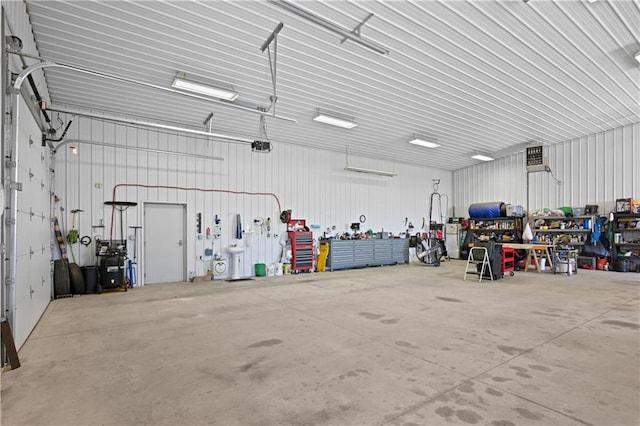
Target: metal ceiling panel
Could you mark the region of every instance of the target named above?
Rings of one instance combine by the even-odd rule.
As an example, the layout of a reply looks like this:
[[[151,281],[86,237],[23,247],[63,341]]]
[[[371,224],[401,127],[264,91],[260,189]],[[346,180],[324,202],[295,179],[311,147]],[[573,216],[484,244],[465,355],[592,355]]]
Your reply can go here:
[[[350,40],[340,43],[342,37],[266,1],[211,1],[95,2],[26,0],[38,51],[42,57],[169,88],[175,72],[184,72],[193,78],[220,81],[233,85],[241,101],[267,106],[272,92],[269,59],[259,48],[280,21],[285,26],[278,36],[277,61],[277,114],[297,119],[297,124],[268,118],[267,135],[273,144],[288,143],[357,154],[379,159],[454,170],[477,163],[468,156],[475,150],[499,154],[530,140],[552,144],[639,122],[640,73],[633,55],[640,50],[640,10],[636,1],[505,1],[304,1],[296,4],[340,26],[352,29],[371,13],[375,15],[362,26],[361,36],[389,49],[389,55],[380,55]],[[202,129],[202,120],[214,111],[214,131],[257,138],[259,118],[256,114],[166,92],[52,68],[45,71],[52,103],[187,125]],[[334,128],[310,120],[317,108],[354,116],[359,127],[349,130]],[[412,132],[435,137],[442,146],[432,151],[407,144]]]

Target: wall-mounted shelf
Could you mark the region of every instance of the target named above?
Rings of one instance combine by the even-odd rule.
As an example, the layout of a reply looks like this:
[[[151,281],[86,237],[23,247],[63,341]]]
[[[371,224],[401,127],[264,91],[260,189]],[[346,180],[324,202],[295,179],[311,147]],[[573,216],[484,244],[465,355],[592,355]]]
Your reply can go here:
[[[478,232],[513,232],[516,230],[512,229],[503,229],[483,228],[472,228],[473,231]]]
[[[628,247],[640,247],[640,243],[628,243],[622,242],[624,243],[616,243],[613,245],[623,247],[621,246]]]
[[[511,217],[481,218],[476,218],[470,219],[470,232],[463,245],[463,248],[468,247],[469,244],[476,240],[486,240],[488,237],[498,242],[522,243],[523,217],[509,216]]]
[[[545,229],[547,230],[540,229],[536,229],[536,232],[543,233],[566,233],[564,234],[571,233],[590,233],[592,229]]]
[[[569,240],[568,246],[576,247],[583,246],[589,240],[595,221],[595,216],[589,215],[579,215],[577,216],[558,216],[536,217],[530,219],[533,224],[532,230],[534,238],[537,242],[550,243],[563,236],[567,236]]]
[[[615,213],[613,224],[613,237],[610,264],[616,266],[616,259],[620,256],[630,255],[629,260],[636,259],[640,256],[640,214],[619,213]],[[632,272],[640,269],[636,262],[629,267]]]

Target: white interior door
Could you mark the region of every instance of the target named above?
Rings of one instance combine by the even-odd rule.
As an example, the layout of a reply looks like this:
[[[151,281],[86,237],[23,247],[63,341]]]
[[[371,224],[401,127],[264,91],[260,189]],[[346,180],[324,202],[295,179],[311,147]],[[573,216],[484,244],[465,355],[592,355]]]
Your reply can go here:
[[[185,237],[186,233],[186,206],[182,204],[167,204],[145,203],[144,208],[144,270],[145,284],[186,281],[185,271],[186,245]]]

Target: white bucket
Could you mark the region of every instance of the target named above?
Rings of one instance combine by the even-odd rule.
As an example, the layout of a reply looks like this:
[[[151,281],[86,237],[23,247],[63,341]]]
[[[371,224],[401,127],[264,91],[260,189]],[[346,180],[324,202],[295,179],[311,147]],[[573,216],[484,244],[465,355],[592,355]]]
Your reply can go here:
[[[276,263],[275,266],[275,276],[282,276],[283,274],[283,263]]]
[[[542,271],[546,270],[546,258],[542,258],[541,260],[540,258],[540,268]]]
[[[267,276],[269,276],[271,277],[275,275],[275,272],[276,268],[274,264],[269,264],[267,267]]]
[[[566,261],[561,261],[557,262],[557,271],[560,273],[568,273],[569,269],[569,263]]]

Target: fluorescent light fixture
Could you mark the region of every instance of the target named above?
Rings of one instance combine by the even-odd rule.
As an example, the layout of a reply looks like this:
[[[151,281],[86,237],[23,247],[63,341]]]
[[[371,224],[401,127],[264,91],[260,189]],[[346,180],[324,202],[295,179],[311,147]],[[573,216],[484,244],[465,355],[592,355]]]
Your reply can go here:
[[[376,170],[357,167],[351,166],[345,166],[344,170],[361,173],[378,175],[382,176],[391,177],[397,176],[397,173],[393,172],[382,171]]]
[[[482,154],[475,154],[471,156],[471,158],[482,161],[491,161],[495,160],[494,158],[488,155]]]
[[[180,76],[176,75],[171,85],[174,88],[193,92],[232,102],[238,98],[238,93],[234,92],[232,88],[223,88],[188,80]]]
[[[422,136],[413,135],[411,140],[409,140],[409,143],[429,148],[436,148],[441,146],[442,145],[438,144],[436,139],[434,138]]]
[[[331,125],[349,129],[356,127],[358,125],[351,119],[337,117],[333,115],[329,115],[325,113],[318,112],[314,115],[313,120],[316,121]]]

